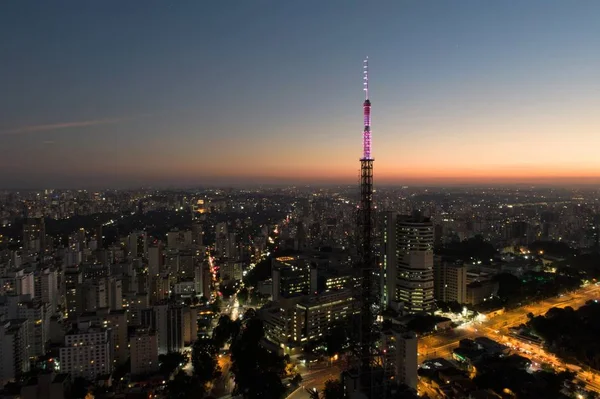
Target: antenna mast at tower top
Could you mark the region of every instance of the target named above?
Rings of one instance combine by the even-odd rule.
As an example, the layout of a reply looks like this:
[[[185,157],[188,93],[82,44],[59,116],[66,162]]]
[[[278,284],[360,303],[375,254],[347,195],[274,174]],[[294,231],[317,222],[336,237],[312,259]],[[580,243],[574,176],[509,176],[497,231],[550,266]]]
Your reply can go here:
[[[364,88],[363,89],[365,92],[365,100],[369,100],[368,73],[368,56],[367,56],[364,61],[363,70],[363,74],[364,74],[363,78],[363,82]]]
[[[364,127],[363,134],[363,159],[372,159],[371,156],[371,103],[369,99],[368,76],[368,57],[366,57],[363,63],[363,89],[365,92],[365,100],[363,106]]]

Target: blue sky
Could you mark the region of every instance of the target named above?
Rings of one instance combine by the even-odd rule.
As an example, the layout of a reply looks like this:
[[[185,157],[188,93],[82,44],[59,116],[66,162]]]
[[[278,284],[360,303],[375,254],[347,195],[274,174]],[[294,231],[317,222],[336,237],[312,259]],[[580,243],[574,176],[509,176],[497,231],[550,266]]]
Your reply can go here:
[[[379,181],[403,183],[451,181],[600,177],[600,162],[597,158],[600,96],[600,2],[594,1],[324,1],[110,1],[8,1],[0,3],[0,166],[11,173],[1,173],[0,187],[167,184],[171,185],[238,182],[355,181],[361,148],[362,58],[370,56],[373,114],[373,145]]]

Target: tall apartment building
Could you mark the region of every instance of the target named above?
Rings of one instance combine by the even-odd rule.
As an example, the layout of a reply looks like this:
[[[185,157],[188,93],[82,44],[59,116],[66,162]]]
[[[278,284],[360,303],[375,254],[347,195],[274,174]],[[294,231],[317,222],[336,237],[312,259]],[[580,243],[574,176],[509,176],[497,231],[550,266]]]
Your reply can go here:
[[[150,301],[152,304],[157,303],[163,300],[168,298],[170,289],[170,282],[168,273],[163,275],[149,277],[150,289]]]
[[[87,312],[91,312],[107,307],[107,294],[106,279],[99,279],[97,280],[87,280],[77,286],[76,291],[77,303],[77,307],[76,309],[78,313]]]
[[[128,329],[127,310],[123,309],[117,310],[113,310],[109,308],[103,308],[95,311],[82,313],[78,318],[78,322],[101,326],[109,331],[110,345],[110,356],[112,360],[111,367],[120,365],[126,362],[129,355],[128,346]]]
[[[148,276],[156,276],[160,274],[163,270],[164,266],[164,260],[162,244],[163,243],[159,242],[152,245],[148,248]]]
[[[128,324],[132,326],[136,326],[141,324],[140,317],[140,312],[144,309],[148,309],[150,306],[149,296],[148,293],[130,293],[125,294],[124,301],[124,305],[128,310]]]
[[[40,289],[39,296],[41,299],[41,301],[50,305],[50,310],[53,314],[56,311],[58,303],[58,276],[56,271],[48,268],[41,270],[39,276],[35,276],[39,279],[39,285]],[[36,291],[36,297],[38,296]],[[37,281],[36,284],[37,287]]]
[[[122,308],[123,299],[122,301],[123,294],[122,285],[122,280],[118,278],[114,277],[108,277],[105,279],[106,283],[106,306],[112,310],[118,310]]]
[[[143,232],[134,232],[129,235],[128,240],[128,245],[129,253],[132,258],[142,258],[146,255],[148,248],[147,235]]]
[[[380,214],[380,222],[381,230],[380,234],[381,242],[381,276],[382,280],[380,285],[381,289],[380,296],[382,305],[387,306],[395,300],[395,293],[397,269],[396,240],[396,223],[398,215],[397,212],[385,211]]]
[[[24,297],[28,299],[21,298],[17,302],[13,301],[5,302],[4,305],[8,305],[8,309],[3,305],[4,310],[8,311],[8,317],[12,319],[14,318],[23,320],[27,320],[29,356],[43,356],[46,352],[46,344],[48,340],[48,334],[50,326],[50,305],[44,303],[38,300],[30,300],[28,296]]]
[[[460,262],[453,262],[445,260],[437,256],[434,260],[434,295],[436,300],[443,302],[457,302],[462,305],[467,302],[467,266]]]
[[[65,301],[66,316],[70,319],[75,319],[78,313],[83,311],[79,306],[78,310],[78,288],[83,281],[82,273],[76,268],[68,268],[63,275],[63,286]]]
[[[0,381],[3,385],[11,381],[15,381],[15,378],[29,371],[30,363],[29,343],[28,340],[29,335],[28,328],[30,323],[26,320],[20,319],[13,319],[0,323]]]
[[[195,292],[197,296],[205,296],[206,298],[210,298],[210,288],[212,280],[212,274],[208,262],[203,262],[195,267],[194,272],[194,276]]]
[[[28,218],[23,225],[23,249],[35,252],[39,252],[45,250],[45,225],[44,218]]]
[[[130,338],[131,368],[132,375],[148,375],[156,373],[159,369],[158,354],[158,348],[157,335],[153,330],[146,328],[137,328]]]
[[[398,302],[407,313],[431,312],[434,307],[433,247],[434,243],[434,229],[431,220],[416,213],[410,216],[388,213],[384,227],[383,237],[384,247],[383,274],[385,281],[384,296],[387,300],[387,305],[393,302]]]
[[[154,305],[155,329],[157,334],[158,346],[158,354],[165,354],[171,352],[181,352],[184,348],[184,308],[180,306],[173,306],[168,304]]]
[[[89,322],[81,322],[71,331],[65,335],[65,339],[64,346],[60,348],[60,359],[61,371],[70,374],[73,378],[82,377],[93,381],[99,375],[110,374],[111,370],[112,360],[110,354],[110,343],[109,330],[98,326],[94,326]]]
[[[243,275],[243,263],[229,260],[224,262],[221,266],[220,272],[221,280],[226,281],[238,281],[242,279]]]
[[[418,342],[416,334],[409,332],[403,332],[392,330],[382,332],[382,343],[384,358],[384,369],[385,377],[389,380],[393,380],[400,384],[404,384],[416,391],[418,380],[417,372],[418,366],[418,362],[417,358],[418,354],[417,346]]]
[[[198,334],[198,314],[196,308],[184,307],[183,310],[183,339],[185,345],[189,345],[193,343],[196,339]]]

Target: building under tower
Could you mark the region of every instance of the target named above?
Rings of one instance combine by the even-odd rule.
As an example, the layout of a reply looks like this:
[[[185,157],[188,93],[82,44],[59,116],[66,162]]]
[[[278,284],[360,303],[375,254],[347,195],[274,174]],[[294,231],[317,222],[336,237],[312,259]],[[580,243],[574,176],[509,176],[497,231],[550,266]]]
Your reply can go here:
[[[434,256],[433,252],[434,240],[434,228],[431,220],[416,212],[411,215],[399,215],[393,212],[387,212],[382,215],[383,233],[383,264],[385,279],[383,290],[384,306],[397,308],[407,313],[428,313],[433,311],[434,305]]]

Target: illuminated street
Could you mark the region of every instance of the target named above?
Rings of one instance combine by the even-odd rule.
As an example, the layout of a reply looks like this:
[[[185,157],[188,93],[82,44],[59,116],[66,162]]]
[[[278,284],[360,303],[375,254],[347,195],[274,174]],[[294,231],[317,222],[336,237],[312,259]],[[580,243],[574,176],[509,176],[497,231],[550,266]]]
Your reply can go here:
[[[460,340],[467,338],[472,339],[479,336],[485,336],[512,347],[520,355],[526,357],[539,364],[544,363],[549,363],[556,369],[566,369],[577,372],[577,379],[586,383],[588,389],[600,392],[600,375],[588,372],[580,371],[578,366],[566,364],[537,346],[525,343],[509,335],[509,328],[527,322],[527,315],[531,313],[536,316],[545,314],[552,307],[562,308],[570,306],[575,309],[583,305],[589,300],[597,299],[600,293],[600,286],[589,285],[563,297],[553,298],[508,311],[484,321],[457,328],[451,331],[425,337],[419,340],[419,358],[421,362],[437,357],[450,358],[454,348],[458,347]]]
[[[328,365],[320,365],[308,370],[307,372],[302,373],[303,380],[300,387],[287,397],[290,399],[307,399],[311,397],[306,390],[316,388],[320,391],[322,390],[327,380],[336,380],[340,378],[341,368],[337,365],[330,366]]]

